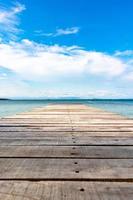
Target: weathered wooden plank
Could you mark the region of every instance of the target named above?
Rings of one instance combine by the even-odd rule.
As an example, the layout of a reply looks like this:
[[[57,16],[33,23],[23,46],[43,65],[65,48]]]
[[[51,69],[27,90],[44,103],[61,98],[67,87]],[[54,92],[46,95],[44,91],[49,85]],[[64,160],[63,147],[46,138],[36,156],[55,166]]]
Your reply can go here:
[[[105,137],[55,137],[31,138],[33,137],[27,138],[0,138],[0,146],[11,145],[27,145],[25,146],[31,145],[35,146],[51,145],[73,145],[107,145],[105,146],[114,145],[133,145],[133,137],[107,137],[103,136]]]
[[[81,115],[77,116],[78,115],[72,117],[71,115],[71,120],[72,122],[79,121],[94,120],[116,120],[114,119],[119,120],[123,119],[123,116],[99,116],[101,115],[97,116],[98,115],[94,116],[83,116]],[[23,117],[17,117],[21,119],[22,118],[27,118],[27,116]],[[34,118],[40,118],[38,117],[40,116],[36,117]],[[46,118],[44,116],[41,118]],[[30,119],[30,116],[29,117]]]
[[[73,131],[82,131],[82,132],[86,131],[84,132],[89,131],[129,131],[127,132],[132,131],[133,131],[133,127],[131,126],[126,126],[128,127],[124,126],[126,127],[122,126],[89,126],[87,127],[73,127]],[[43,127],[40,129],[45,130],[45,128]]]
[[[125,118],[123,116],[111,115],[112,114],[108,115],[109,114],[105,115],[99,114],[100,115],[95,114],[94,116],[94,114],[90,115],[84,115],[86,114],[82,115],[80,114],[78,115],[71,115],[71,119],[76,119],[74,118],[79,119],[84,119],[84,118],[88,119],[92,119],[95,118],[93,119],[97,118],[95,119],[99,118],[104,119],[109,119],[107,118],[112,119],[118,118],[116,119],[121,119]],[[49,114],[45,114],[39,115],[41,114],[31,115],[33,114],[25,115],[26,114],[22,115],[23,114],[19,115],[10,116],[10,118],[62,118],[62,117],[67,119],[68,117],[68,116],[64,114],[65,115],[61,114],[63,115],[54,114],[56,115],[52,114],[47,115]]]
[[[37,110],[36,108],[36,110],[34,109],[30,111],[22,112],[23,113],[44,113],[51,112],[49,113],[54,112],[56,113],[56,112],[60,113],[64,112],[69,113],[90,113],[88,112],[93,113],[109,113],[110,115],[110,113],[114,114],[116,113],[106,111],[104,110],[91,110],[86,107],[86,109],[77,109],[79,108],[75,109],[70,109],[72,110],[68,109],[41,109]]]
[[[104,180],[109,179],[109,180],[116,179],[114,180],[128,179],[133,180],[133,159],[73,159],[50,159],[30,158],[32,159],[6,158],[7,159],[0,158],[0,179],[35,179],[39,180],[39,179],[43,180],[47,179],[51,180],[55,179],[76,180],[80,179],[85,180],[91,180],[95,179],[100,180],[100,179]]]
[[[70,126],[82,128],[103,127],[127,127],[128,128],[132,127],[133,129],[133,123],[87,123],[89,124],[85,123],[13,123],[9,122],[11,123],[0,123],[0,128],[3,127],[72,127]]]
[[[35,124],[29,125],[24,124],[16,125],[12,124],[8,125],[8,124],[6,125],[0,125],[0,131],[33,131],[41,130],[42,131],[73,131],[71,130],[78,131],[102,131],[100,130],[107,131],[133,131],[133,124],[127,124],[125,125],[121,124],[117,124],[111,125],[113,124],[107,125],[99,125],[101,124],[96,125],[90,124],[92,125],[86,125],[82,126],[78,125],[79,126],[72,124],[66,124],[68,125],[62,124],[64,125],[60,124],[56,125],[55,124],[51,125],[53,124],[34,125]]]
[[[15,116],[10,116],[10,118],[16,119],[16,118],[20,119],[24,119],[28,118],[26,119],[30,118],[41,119],[39,118],[44,119],[60,119],[61,121],[62,117],[64,121],[65,120],[69,119],[68,116],[64,115],[58,116],[60,115],[42,115],[44,116],[40,115],[13,115]]]
[[[129,125],[133,125],[133,120],[93,120],[83,121],[79,121],[71,122],[70,120],[66,121],[62,122],[64,121],[56,121],[56,122],[49,120],[49,121],[38,119],[40,120],[30,119],[22,119],[24,120],[18,119],[0,119],[0,126],[13,125],[11,126],[16,125],[26,125],[43,126],[67,126],[71,125],[76,126],[80,126],[97,125],[106,125],[104,126],[109,125],[109,126],[112,125],[127,125],[125,126]]]
[[[74,115],[85,115],[83,116],[90,115],[96,115],[100,116],[98,115],[103,116],[121,116],[113,113],[101,112],[103,111],[99,112],[101,111],[95,112],[88,112],[90,111],[86,112],[60,112],[62,111],[58,112],[53,112],[55,111],[51,112],[47,112],[43,111],[45,112],[27,112],[16,115],[16,116],[27,115],[65,115],[69,114],[73,116]]]
[[[125,119],[127,118],[122,119],[116,118],[118,119],[103,119],[99,118],[87,119],[81,120],[83,119],[75,119],[77,118],[72,119],[56,118],[52,118],[48,119],[44,118],[45,119],[41,118],[36,119],[34,118],[11,118],[7,117],[9,118],[4,118],[0,119],[1,124],[2,122],[7,123],[5,122],[9,123],[13,122],[14,123],[22,123],[26,122],[31,123],[73,123],[73,124],[77,123],[81,124],[84,123],[82,124],[95,123],[133,123],[133,120],[131,119]]]
[[[133,137],[133,132],[119,131],[83,131],[85,132],[80,131],[76,132],[76,131],[45,131],[4,131],[0,131],[0,138],[7,137],[11,138],[16,137],[16,138],[23,137],[49,137],[47,136],[54,137],[59,137],[64,136],[69,137],[67,136],[84,137],[90,136],[93,137],[104,137],[102,136],[111,137],[126,137]]]
[[[105,137],[103,136],[108,137],[118,137],[119,135],[120,139],[122,137],[126,137],[124,138],[129,137],[133,137],[133,131],[104,131],[100,130],[102,131],[98,131],[92,130],[94,131],[73,131],[71,134],[76,137],[76,136],[79,137],[77,136],[81,137],[85,137],[89,136],[94,137]],[[52,134],[52,133],[53,132],[49,133]]]
[[[31,131],[29,132],[34,131],[32,132],[37,131],[58,131],[56,132],[61,131],[70,131],[71,132],[72,131],[72,127],[64,127],[66,126],[62,127],[51,127],[53,126],[49,127],[36,127],[32,126],[30,127],[0,127],[0,132],[9,131],[10,132],[19,131],[17,132],[22,131],[27,131],[25,132]]]
[[[0,157],[26,157],[33,158],[37,157],[44,158],[81,158],[79,159],[88,158],[101,158],[105,159],[110,158],[119,158],[117,159],[124,158],[133,159],[133,145],[132,147],[130,146],[0,146]]]
[[[76,113],[83,114],[81,113],[86,114],[88,114],[86,113],[91,114],[97,114],[95,113],[101,114],[99,113],[104,114],[119,115],[118,113],[110,112],[103,110],[94,110],[84,109],[70,110],[66,109],[64,110],[60,109],[52,110],[44,109],[46,110],[33,110],[20,113],[22,114],[26,113],[27,114],[33,113],[35,114],[39,113],[37,114],[50,113],[58,113],[56,114],[61,113],[61,114],[63,113],[72,114]]]
[[[69,127],[0,127],[0,132],[38,132],[36,131],[49,132],[47,131],[52,132],[52,131],[55,132],[73,132],[71,131],[80,132],[101,132],[99,131],[108,132],[116,132],[114,131],[119,132],[121,131],[126,132],[133,132],[133,128],[125,127],[116,127],[112,128],[108,127],[107,128],[103,127],[104,128],[100,127],[88,128]]]
[[[131,183],[117,183],[111,182],[113,183],[105,182],[92,182],[76,181],[78,182],[70,181],[66,181],[68,182],[62,181],[46,181],[34,182],[24,181],[26,182],[18,181],[1,181],[0,184],[0,200],[44,200],[97,200],[131,200],[133,196],[133,184]]]
[[[34,118],[29,118],[29,122],[32,123],[37,123],[35,122],[40,123],[38,122],[43,123],[51,123],[49,124],[54,123],[59,123],[59,124],[63,123],[63,124],[67,123],[71,123],[71,120],[70,119],[56,118],[48,118],[50,119],[46,118],[48,119],[38,118],[36,118],[32,119]],[[20,118],[16,119],[18,118],[13,118],[13,120],[9,122],[17,121],[16,122],[18,121],[19,122],[27,122],[28,120],[28,118]]]
[[[7,137],[11,138],[14,137],[16,138],[19,137],[17,138],[22,137],[50,137],[48,136],[53,137],[60,137],[67,136],[65,137],[72,136],[73,134],[73,132],[66,131],[68,132],[63,131],[57,132],[59,131],[55,132],[45,131],[46,132],[42,131],[36,131],[38,132],[32,131],[21,131],[17,132],[19,131],[14,132],[16,131],[12,132],[9,131],[5,132],[0,132],[0,138]],[[129,131],[129,134],[127,132],[127,135],[125,133],[124,135],[128,136],[128,134],[130,137],[131,135]],[[82,135],[79,133],[78,131],[78,135]]]

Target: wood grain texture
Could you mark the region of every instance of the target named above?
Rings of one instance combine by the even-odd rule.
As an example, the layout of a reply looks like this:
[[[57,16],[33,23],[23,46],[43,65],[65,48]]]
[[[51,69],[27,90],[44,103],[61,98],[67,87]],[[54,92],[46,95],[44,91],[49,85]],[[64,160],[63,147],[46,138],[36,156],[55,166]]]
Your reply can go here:
[[[18,138],[0,138],[0,146],[11,145],[24,145],[26,146],[31,145],[35,146],[54,145],[64,145],[69,146],[78,145],[82,146],[95,145],[107,145],[105,146],[114,145],[128,145],[133,146],[133,137],[112,137],[74,137],[74,139],[71,138],[73,137],[47,137],[43,138]]]
[[[26,112],[0,119],[0,200],[50,200],[95,200],[133,200],[133,120],[115,113],[110,112],[97,108],[90,107],[82,104],[50,104],[44,107],[35,108],[31,111]]]
[[[128,137],[132,139],[133,133],[132,131],[99,131],[83,131],[85,132],[79,131],[46,131],[13,131],[0,131],[0,139],[5,138],[11,138],[11,139],[15,137],[16,138],[24,138],[31,137],[33,138],[40,137],[40,139],[44,137],[67,137],[71,136],[80,137],[100,137],[98,138],[105,137],[119,137],[121,138],[126,137],[124,138]]]
[[[33,158],[37,157],[44,158],[81,158],[79,159],[88,158],[86,159],[93,158],[101,158],[105,159],[110,158],[119,158],[117,159],[124,158],[132,158],[133,160],[133,146],[25,146],[0,146],[0,158],[2,157],[13,158],[18,157]]]
[[[7,182],[1,181],[0,184],[0,200],[132,200],[133,194],[133,184],[131,183],[117,183],[111,182],[113,183],[103,182],[90,182],[76,181],[78,182],[70,181],[65,182],[63,181],[54,182],[50,181],[44,182],[45,181],[37,182],[32,182],[24,181],[26,182],[18,181],[5,181]]]
[[[112,180],[129,179],[133,180],[133,159],[98,159],[74,159],[76,160],[70,159],[37,159],[35,158],[33,159],[7,158],[6,159],[0,158],[0,179],[23,179],[30,180],[28,179],[39,180],[43,180],[41,179],[48,180],[46,179],[52,180],[61,179],[70,180],[68,179],[75,180],[79,180],[77,179],[84,180],[98,180],[102,179],[106,180]],[[75,164],[76,161],[79,164]]]

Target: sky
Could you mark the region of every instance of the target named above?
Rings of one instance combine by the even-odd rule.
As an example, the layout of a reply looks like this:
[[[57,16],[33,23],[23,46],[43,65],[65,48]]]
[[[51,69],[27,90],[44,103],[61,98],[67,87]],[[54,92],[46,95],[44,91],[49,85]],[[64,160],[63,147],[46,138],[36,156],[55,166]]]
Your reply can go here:
[[[52,98],[67,97],[90,98],[133,98],[133,11],[132,13],[133,4],[133,0],[77,0],[44,0],[20,0],[16,1],[12,0],[0,0],[0,98]]]

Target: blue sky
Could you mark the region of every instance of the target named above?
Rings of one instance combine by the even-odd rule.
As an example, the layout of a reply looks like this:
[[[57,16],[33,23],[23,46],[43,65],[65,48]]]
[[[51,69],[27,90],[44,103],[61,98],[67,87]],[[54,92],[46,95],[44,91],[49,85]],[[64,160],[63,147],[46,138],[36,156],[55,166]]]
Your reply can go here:
[[[32,98],[37,97],[41,98],[46,97],[66,97],[71,96],[93,98],[133,98],[133,36],[133,11],[132,13],[133,4],[133,0],[100,0],[83,0],[74,1],[58,0],[24,0],[18,1],[4,0],[0,0],[0,97],[23,97]]]

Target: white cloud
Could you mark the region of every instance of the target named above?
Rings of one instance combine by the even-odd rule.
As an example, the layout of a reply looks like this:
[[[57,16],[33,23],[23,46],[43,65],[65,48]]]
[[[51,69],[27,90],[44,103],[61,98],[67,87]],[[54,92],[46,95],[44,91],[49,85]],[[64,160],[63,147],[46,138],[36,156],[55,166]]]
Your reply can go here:
[[[7,79],[8,75],[5,73],[1,73],[0,75],[0,79],[3,80],[3,79]]]
[[[19,80],[20,81],[14,80],[6,80],[2,79],[4,80],[0,80],[0,97],[12,98],[15,97],[31,97],[39,95],[39,91],[34,92],[34,89],[32,88],[27,84]]]
[[[50,36],[54,37],[55,33],[46,33],[42,30],[35,30],[34,32],[35,36],[39,36],[50,37]]]
[[[115,56],[133,56],[133,50],[127,50],[123,51],[117,51],[115,52]]]
[[[80,28],[78,27],[70,27],[72,28],[68,28],[62,29],[63,28],[55,29],[57,30],[53,33],[46,33],[41,30],[36,30],[35,33],[37,36],[42,36],[51,37],[49,36],[55,37],[64,35],[68,35],[77,34],[79,32]]]
[[[70,27],[72,28],[61,29],[57,29],[55,35],[55,36],[66,35],[75,34],[79,32],[79,27]]]
[[[19,24],[19,19],[18,15],[25,9],[24,5],[18,3],[10,9],[0,9],[0,79],[0,96],[11,96],[9,97],[18,96],[41,97],[45,96],[50,97],[64,96],[91,97],[105,97],[109,96],[112,97],[121,96],[123,95],[118,93],[99,86],[98,77],[104,80],[109,79],[115,80],[118,79],[122,80],[133,81],[133,58],[132,60],[133,50],[117,51],[112,55],[102,52],[92,51],[86,50],[78,46],[70,46],[48,45],[37,43],[28,39],[24,39],[19,42],[14,41],[17,35],[21,31],[18,26]],[[75,76],[78,79],[96,79],[96,88],[94,85],[91,91],[91,86],[87,85],[86,86],[83,80],[83,88],[75,88],[70,91],[71,85],[66,89],[57,84],[55,88],[60,87],[57,89],[51,89],[46,84],[52,85],[55,80],[61,80],[60,83],[67,84],[74,81]],[[45,33],[42,31],[36,31],[36,34],[55,37],[57,36],[75,34],[79,32],[79,27],[70,27],[72,28],[58,29],[53,33]],[[8,37],[8,41],[4,40]],[[40,85],[37,87],[38,82]]]
[[[69,98],[73,97],[82,98],[104,98],[111,97],[109,98],[122,97],[123,95],[123,93],[118,93],[118,91],[114,91],[106,89],[93,89],[89,87],[83,91],[77,88],[72,88],[74,89],[68,88],[62,89],[62,90],[57,87],[46,88],[40,87],[39,88],[25,83],[24,81],[12,80],[7,81],[3,80],[0,80],[0,97],[13,98],[22,98],[20,97],[27,98],[25,97],[32,98],[50,98]]]
[[[114,91],[110,91],[106,89],[90,89],[90,87],[88,91],[86,90],[87,91],[72,90],[70,89],[65,91],[61,91],[57,89],[51,90],[44,90],[44,94],[48,97],[52,98],[53,97],[57,98],[62,97],[68,97],[72,98],[70,97],[86,98],[96,98],[94,97],[101,98],[105,98],[110,96],[111,97],[116,97],[121,95],[122,97],[122,94],[118,94],[118,92]]]
[[[131,72],[130,72],[126,74],[125,75],[123,78],[128,81],[133,81],[133,71]]]
[[[33,42],[29,40],[25,39],[19,43],[15,42],[4,43],[0,44],[0,53],[1,57],[0,62],[0,66],[8,69],[17,74],[23,78],[27,80],[31,80],[35,81],[39,80],[44,81],[47,79],[65,76],[65,77],[74,76],[86,76],[90,74],[99,76],[108,77],[118,76],[123,74],[127,67],[125,63],[118,58],[100,52],[83,50],[79,47],[75,46],[69,46],[71,47],[55,45],[50,46]]]
[[[15,36],[21,31],[18,27],[19,23],[19,19],[18,16],[24,9],[25,11],[25,6],[19,3],[16,3],[14,6],[9,9],[5,8],[0,8],[0,35],[1,37],[5,37],[5,36],[13,39],[17,37]]]

